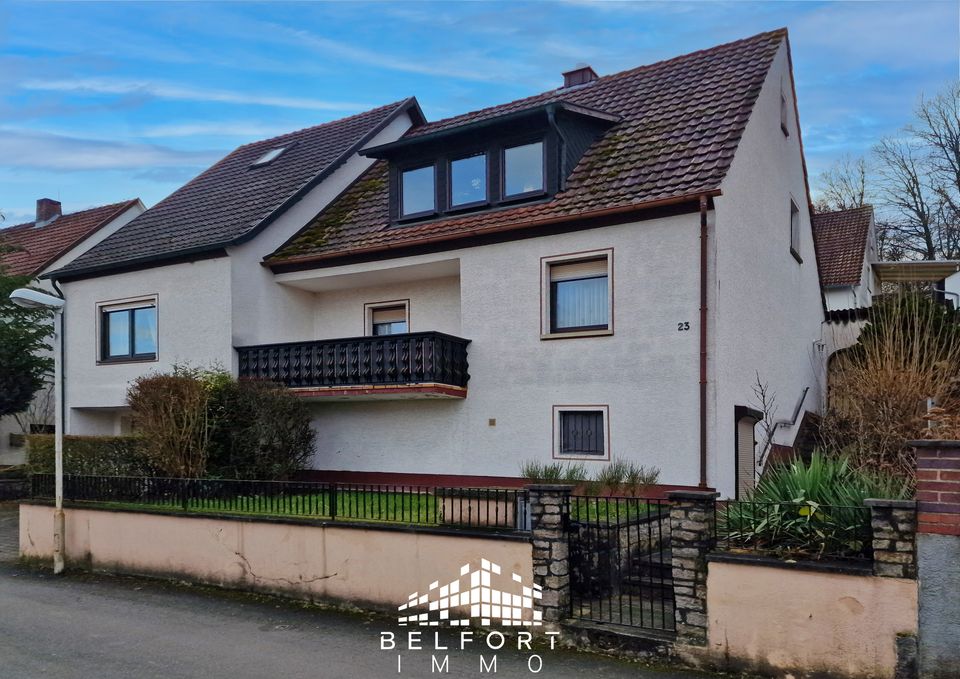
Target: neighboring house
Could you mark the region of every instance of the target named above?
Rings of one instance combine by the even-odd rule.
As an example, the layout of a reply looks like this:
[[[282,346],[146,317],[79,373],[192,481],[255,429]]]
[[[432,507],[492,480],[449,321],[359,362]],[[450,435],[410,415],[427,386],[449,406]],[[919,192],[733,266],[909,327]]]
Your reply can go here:
[[[873,209],[870,205],[859,208],[813,215],[813,228],[822,287],[828,311],[843,310],[871,307],[873,294],[878,288],[873,266],[879,261]]]
[[[37,200],[35,221],[0,229],[0,245],[4,246],[4,252],[0,252],[0,263],[7,275],[26,276],[36,279],[46,272],[61,268],[90,248],[115,232],[145,210],[144,204],[137,199],[92,208],[63,215],[60,202],[47,198]],[[17,417],[11,416],[0,418],[0,464],[18,464],[24,461],[25,450],[22,434],[32,431],[48,431],[53,425],[53,402],[48,388],[38,394],[29,410]],[[35,285],[52,293],[57,294],[49,280],[36,280]]]
[[[805,413],[820,407],[826,356],[820,340],[825,311],[819,280],[787,33],[780,30],[601,78],[586,66],[564,74],[564,86],[529,98],[428,124],[413,100],[240,148],[80,258],[55,273],[67,296],[67,427],[71,433],[117,433],[124,429],[126,385],[138,375],[182,363],[223,365],[241,376],[282,381],[310,402],[318,435],[314,467],[330,478],[379,479],[461,477],[460,482],[508,483],[526,460],[583,462],[592,473],[618,457],[661,469],[662,484],[715,487],[729,497],[752,486],[757,473],[756,423],[758,378],[781,403],[773,445],[790,447]]]

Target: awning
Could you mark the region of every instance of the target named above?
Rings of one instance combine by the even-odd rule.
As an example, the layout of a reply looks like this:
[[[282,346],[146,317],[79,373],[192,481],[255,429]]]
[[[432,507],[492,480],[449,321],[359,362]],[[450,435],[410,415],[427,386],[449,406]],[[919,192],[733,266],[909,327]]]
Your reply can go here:
[[[960,271],[960,261],[950,260],[934,261],[927,260],[923,261],[875,262],[872,269],[880,282],[935,282],[943,280]]]

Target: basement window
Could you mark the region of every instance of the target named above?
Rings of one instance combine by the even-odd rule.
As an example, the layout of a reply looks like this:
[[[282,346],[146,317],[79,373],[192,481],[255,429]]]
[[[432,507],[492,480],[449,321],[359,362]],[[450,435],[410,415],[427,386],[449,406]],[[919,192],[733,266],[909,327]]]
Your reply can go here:
[[[609,459],[608,423],[608,406],[554,406],[554,458],[568,457],[590,459]]]

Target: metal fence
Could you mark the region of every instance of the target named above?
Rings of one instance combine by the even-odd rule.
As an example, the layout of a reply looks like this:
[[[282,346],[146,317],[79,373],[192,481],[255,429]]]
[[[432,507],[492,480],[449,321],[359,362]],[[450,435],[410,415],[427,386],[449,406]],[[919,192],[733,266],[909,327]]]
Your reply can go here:
[[[869,507],[823,505],[813,502],[782,503],[775,502],[727,501],[717,503],[716,548],[723,551],[751,553],[787,558],[826,560],[865,561],[872,559],[872,540],[871,515]]]
[[[529,530],[529,508],[527,491],[522,489],[476,488],[442,488],[429,486],[307,482],[66,475],[64,479],[64,500],[73,503],[103,504],[118,508],[253,515],[271,517],[376,522],[425,526],[465,527],[474,529]],[[36,473],[32,478],[31,497],[38,499],[52,499],[54,495],[54,475]]]
[[[571,613],[574,618],[588,621],[666,631],[674,630],[674,596],[670,540],[670,509],[668,501],[631,497],[574,496],[570,500],[569,544],[571,587]]]

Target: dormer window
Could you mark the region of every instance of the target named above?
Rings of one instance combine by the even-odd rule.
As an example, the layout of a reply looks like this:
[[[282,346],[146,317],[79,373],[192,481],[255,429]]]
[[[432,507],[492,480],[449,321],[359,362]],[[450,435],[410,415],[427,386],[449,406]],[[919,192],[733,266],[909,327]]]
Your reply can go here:
[[[450,205],[454,208],[481,204],[487,202],[487,158],[484,152],[450,161]]]
[[[504,182],[503,193],[505,198],[511,198],[544,191],[544,146],[542,141],[511,147],[504,149]]]
[[[406,170],[401,173],[401,197],[400,214],[404,218],[426,215],[436,211],[435,168],[434,164],[420,167]]]

